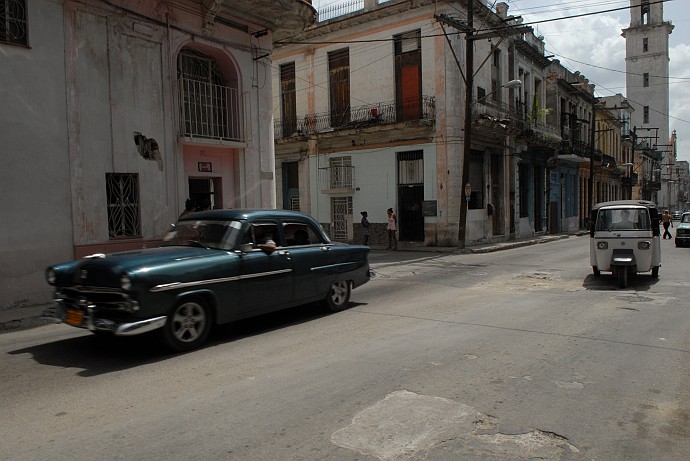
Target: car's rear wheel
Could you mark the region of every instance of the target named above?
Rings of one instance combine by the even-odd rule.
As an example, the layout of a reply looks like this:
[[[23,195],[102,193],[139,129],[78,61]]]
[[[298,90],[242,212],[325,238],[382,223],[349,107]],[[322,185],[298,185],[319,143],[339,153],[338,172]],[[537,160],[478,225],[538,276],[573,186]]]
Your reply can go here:
[[[593,275],[599,277],[601,273],[597,266],[592,266],[593,274]]]
[[[659,267],[661,266],[656,266],[652,268],[651,274],[653,278],[658,278],[659,276]]]
[[[348,306],[351,293],[351,285],[349,281],[339,281],[332,284],[326,297],[326,307],[332,312],[337,312],[343,310]]]
[[[200,298],[195,297],[182,300],[174,307],[168,315],[167,321],[164,327],[159,331],[161,340],[165,346],[176,351],[184,351],[193,349],[199,347],[207,339],[211,326],[211,318],[210,311],[206,303]]]

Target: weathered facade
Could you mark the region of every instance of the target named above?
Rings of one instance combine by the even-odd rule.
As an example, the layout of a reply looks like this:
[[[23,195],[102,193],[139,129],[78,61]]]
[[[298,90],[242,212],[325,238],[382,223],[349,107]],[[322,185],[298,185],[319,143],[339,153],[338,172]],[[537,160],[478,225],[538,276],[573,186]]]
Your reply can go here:
[[[465,159],[465,63],[467,46],[458,13],[466,10],[466,1],[364,1],[361,9],[321,21],[300,36],[276,45],[273,74],[278,206],[301,210],[316,216],[337,240],[358,240],[360,211],[368,211],[373,233],[370,243],[383,243],[387,207],[397,211],[400,241],[422,245],[458,245],[461,204],[468,203],[465,243],[505,240],[546,231],[546,167],[559,142],[556,131],[547,125],[545,73],[549,60],[544,57],[543,42],[516,21],[507,19],[507,4],[499,3],[494,10],[485,2],[475,2],[474,29],[495,30],[493,37],[473,40],[474,76],[470,148]],[[469,184],[462,184],[462,165],[468,165]]]
[[[0,307],[45,302],[51,294],[42,273],[49,264],[93,253],[140,248],[156,244],[182,210],[187,197],[209,200],[215,208],[275,208],[275,192],[272,117],[272,88],[265,80],[270,76],[273,40],[295,35],[315,21],[317,11],[306,1],[210,1],[144,2],[129,0],[58,2],[43,0],[13,0],[18,14],[6,18],[10,25],[0,31],[0,135],[3,160],[0,212],[5,223],[0,233],[1,248]]]

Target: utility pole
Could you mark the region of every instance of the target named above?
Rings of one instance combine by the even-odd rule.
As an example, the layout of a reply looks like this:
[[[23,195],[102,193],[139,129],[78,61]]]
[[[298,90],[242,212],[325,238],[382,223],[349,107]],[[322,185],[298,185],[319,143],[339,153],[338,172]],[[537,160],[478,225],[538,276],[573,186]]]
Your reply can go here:
[[[476,0],[469,0],[467,4],[467,21],[459,21],[451,18],[444,14],[434,16],[437,21],[455,28],[465,34],[466,60],[466,68],[464,74],[460,68],[460,73],[464,76],[465,88],[464,127],[464,137],[461,168],[462,172],[461,177],[464,194],[460,201],[460,210],[458,234],[458,247],[464,250],[467,231],[467,214],[471,191],[471,186],[469,182],[470,156],[472,140],[472,117],[474,74],[474,41],[481,39],[489,39],[497,37],[504,38],[508,36],[533,31],[530,26],[512,25],[507,22],[520,18],[512,16],[504,19],[504,27],[500,30],[478,33],[473,28],[474,9]]]
[[[592,95],[592,106],[590,140],[590,174],[588,184],[589,206],[587,214],[588,218],[591,217],[591,213],[593,206],[594,181],[595,165],[595,155],[596,111],[597,98]]]
[[[464,200],[461,199],[460,210],[458,236],[458,247],[464,250],[466,241],[467,213],[470,199],[471,189],[469,182],[469,174],[471,143],[472,113],[472,101],[473,91],[474,69],[473,63],[474,57],[474,42],[471,37],[474,33],[473,26],[474,0],[468,1],[467,18],[468,31],[465,37],[466,51],[466,80],[464,126],[464,138],[462,158],[462,185],[465,190]]]

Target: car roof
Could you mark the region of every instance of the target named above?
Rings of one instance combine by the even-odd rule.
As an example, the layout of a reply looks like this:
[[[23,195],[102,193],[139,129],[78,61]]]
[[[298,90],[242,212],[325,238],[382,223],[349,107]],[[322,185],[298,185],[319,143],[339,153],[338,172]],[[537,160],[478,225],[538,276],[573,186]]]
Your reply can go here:
[[[210,219],[233,220],[262,219],[261,218],[297,219],[313,221],[315,219],[304,213],[287,210],[265,209],[222,209],[216,210],[202,211],[191,213],[180,218],[181,221],[193,219]]]
[[[656,204],[650,201],[640,200],[620,200],[616,201],[601,202],[592,207],[593,211],[606,207],[637,207],[642,206],[648,208],[657,208]]]

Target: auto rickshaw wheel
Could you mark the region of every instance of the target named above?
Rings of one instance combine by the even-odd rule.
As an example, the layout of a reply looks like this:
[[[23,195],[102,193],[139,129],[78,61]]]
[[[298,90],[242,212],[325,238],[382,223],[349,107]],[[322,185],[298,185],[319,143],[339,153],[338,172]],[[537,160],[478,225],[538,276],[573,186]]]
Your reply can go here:
[[[619,288],[626,288],[628,283],[628,272],[627,267],[623,266],[617,268],[617,272],[618,282]]]

